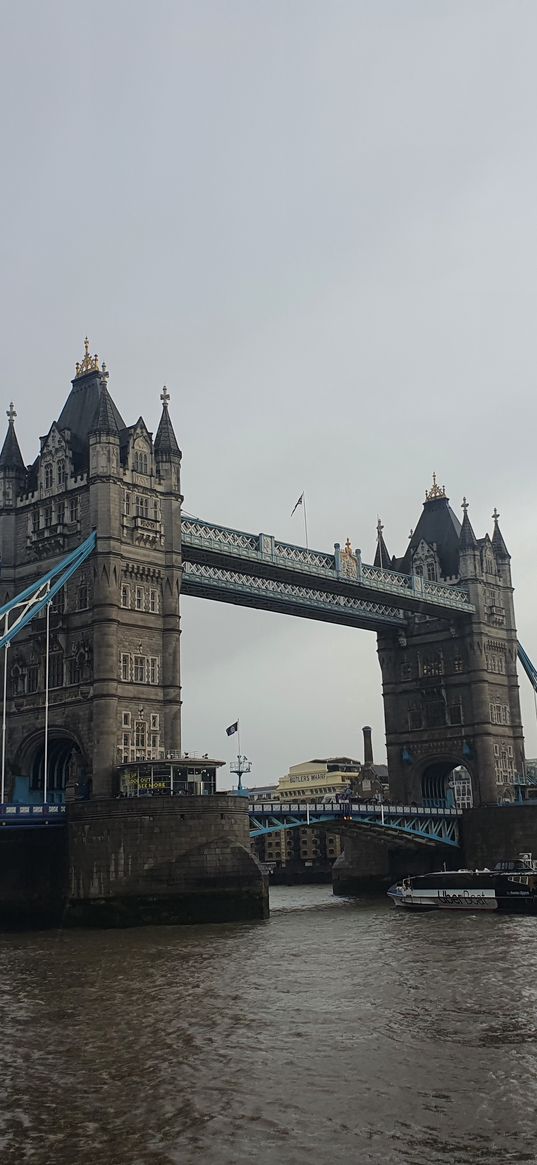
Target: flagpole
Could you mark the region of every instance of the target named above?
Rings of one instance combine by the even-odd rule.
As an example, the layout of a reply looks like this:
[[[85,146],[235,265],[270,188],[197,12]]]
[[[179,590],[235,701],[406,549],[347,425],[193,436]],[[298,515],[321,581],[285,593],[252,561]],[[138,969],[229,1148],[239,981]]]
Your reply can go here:
[[[306,549],[308,549],[308,533],[307,522],[306,503],[305,492],[303,492],[303,513],[304,517],[305,537],[305,541]]]

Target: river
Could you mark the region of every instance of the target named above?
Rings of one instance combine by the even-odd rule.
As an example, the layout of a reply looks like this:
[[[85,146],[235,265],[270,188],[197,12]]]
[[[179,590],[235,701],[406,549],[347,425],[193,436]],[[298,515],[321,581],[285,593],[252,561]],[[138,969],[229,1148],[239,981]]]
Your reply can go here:
[[[273,888],[268,922],[200,927],[0,935],[0,1160],[3,1165],[287,1165],[381,1165],[495,1165],[537,1161],[537,919],[455,914],[405,915],[383,900],[335,900],[327,886]]]

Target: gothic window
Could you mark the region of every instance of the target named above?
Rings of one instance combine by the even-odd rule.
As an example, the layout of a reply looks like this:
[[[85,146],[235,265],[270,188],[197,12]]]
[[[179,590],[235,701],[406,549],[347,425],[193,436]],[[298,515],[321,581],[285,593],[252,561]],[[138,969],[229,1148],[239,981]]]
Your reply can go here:
[[[151,736],[151,747],[153,751],[158,750],[159,744],[159,735],[154,733]]]
[[[123,711],[122,716],[122,724],[123,728],[131,728],[131,713],[128,711]]]
[[[134,682],[141,683],[145,683],[145,658],[142,656],[134,656],[133,664],[134,662]]]
[[[423,720],[423,715],[421,705],[418,703],[414,703],[409,706],[408,713],[408,727],[410,731],[420,730],[422,728]]]
[[[79,685],[81,678],[81,674],[80,665],[78,657],[73,657],[68,660],[68,669],[67,667],[68,675],[68,685]]]
[[[414,572],[417,577],[422,578],[423,576],[423,567],[420,563],[420,565],[416,565]]]
[[[28,667],[27,676],[27,689],[28,693],[35,693],[38,689],[38,665],[33,664]]]
[[[52,526],[52,506],[49,504],[45,506],[44,514],[45,526],[46,527]]]
[[[140,586],[136,586],[135,599],[136,610],[140,611],[144,611],[144,589]]]
[[[433,655],[423,658],[422,663],[422,676],[435,676],[442,675],[444,671],[443,660],[441,652],[438,652]]]
[[[149,594],[149,608],[150,612],[154,613],[158,613],[158,595],[156,589],[150,589]]]
[[[458,725],[462,724],[462,706],[460,700],[459,701],[450,705],[449,710],[449,720],[451,725]]]
[[[125,496],[125,512],[126,516],[130,516],[131,501],[131,497],[130,493],[126,493]]]
[[[458,654],[454,656],[453,663],[453,670],[457,673],[461,673],[463,670],[463,664],[462,655]]]
[[[60,459],[57,464],[57,482],[59,486],[63,486],[65,482],[66,478],[65,461]]]
[[[425,712],[426,726],[431,728],[444,726],[446,722],[446,706],[443,699],[427,700],[425,707]]]
[[[135,723],[135,746],[137,751],[145,751],[146,747],[146,726],[145,722],[141,720],[137,720]]]
[[[63,589],[55,595],[51,603],[51,611],[57,614],[63,614],[65,607],[65,593]]]
[[[158,502],[155,500],[153,504],[153,512],[154,520],[157,521],[159,520],[159,513]]]
[[[35,534],[39,529],[39,509],[35,508],[32,512],[32,529]]]
[[[130,745],[130,733],[123,733],[122,739],[123,745],[123,763],[128,763],[129,759]]]
[[[430,581],[436,581],[436,568],[434,562],[429,562],[427,565],[427,579]]]
[[[131,670],[130,665],[131,661],[130,659],[130,655],[126,653],[121,653],[121,678],[123,682],[129,682],[131,677],[130,674]]]
[[[78,517],[78,498],[77,497],[70,499],[70,521],[72,522],[77,521]]]
[[[15,664],[11,670],[11,680],[10,687],[12,696],[16,696],[24,694],[26,690],[26,675],[19,665]]]
[[[65,521],[65,501],[59,501],[57,509],[57,516],[58,524],[63,525]]]
[[[158,671],[159,671],[158,664],[158,659],[155,657],[151,657],[149,660],[149,684],[158,684],[159,680]]]
[[[46,463],[44,467],[44,484],[46,489],[52,488],[53,483],[53,467],[51,463]]]
[[[121,589],[121,606],[124,608],[130,608],[130,589],[128,585],[124,584]]]
[[[136,513],[138,517],[148,518],[149,512],[149,499],[144,497],[140,495],[136,495]]]
[[[150,725],[152,731],[159,731],[159,714],[152,713],[150,717]]]
[[[49,688],[55,688],[62,687],[64,682],[64,661],[63,652],[60,651],[51,653],[49,659]]]
[[[87,584],[79,584],[78,590],[77,601],[77,610],[83,610],[88,608],[88,589]]]

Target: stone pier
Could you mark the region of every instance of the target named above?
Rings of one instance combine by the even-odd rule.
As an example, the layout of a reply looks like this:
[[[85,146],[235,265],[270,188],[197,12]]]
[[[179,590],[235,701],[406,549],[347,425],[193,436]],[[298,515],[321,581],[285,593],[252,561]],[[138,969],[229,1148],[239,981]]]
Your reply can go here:
[[[208,797],[155,797],[78,802],[68,805],[66,828],[6,830],[0,834],[0,868],[7,872],[0,885],[0,925],[119,927],[155,924],[177,924],[261,919],[268,916],[268,885],[259,864],[249,851],[248,806],[243,800],[221,794]]]

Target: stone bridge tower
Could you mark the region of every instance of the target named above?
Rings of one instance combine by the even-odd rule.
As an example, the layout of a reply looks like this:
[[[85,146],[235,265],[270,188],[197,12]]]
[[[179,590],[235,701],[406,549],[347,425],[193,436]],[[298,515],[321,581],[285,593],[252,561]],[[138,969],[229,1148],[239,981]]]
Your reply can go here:
[[[452,800],[455,787],[459,804],[481,804],[514,799],[515,775],[523,773],[524,751],[517,672],[517,644],[510,559],[494,510],[492,537],[476,538],[468,514],[468,504],[464,498],[462,525],[451,508],[444,488],[439,487],[433,474],[433,486],[426,494],[423,511],[402,558],[390,558],[379,524],[376,564],[426,579],[462,586],[467,590],[475,610],[472,615],[454,615],[448,620],[419,615],[408,617],[405,631],[378,633],[378,652],[382,673],[388,760],[391,792],[398,801],[434,804]]]
[[[96,796],[110,796],[117,764],[138,759],[156,759],[181,750],[179,636],[179,601],[181,574],[181,533],[180,452],[169,414],[169,394],[163,389],[161,418],[154,441],[142,417],[127,426],[109,393],[107,368],[90,354],[86,340],[85,355],[77,367],[71,390],[58,419],[41,439],[38,457],[26,468],[14,429],[15,410],[10,406],[8,430],[0,456],[0,578],[2,602],[23,590],[96,530],[96,551],[56,598],[50,616],[48,789],[52,798],[64,788],[70,772]],[[7,746],[8,796],[18,784],[38,801],[43,785],[45,618],[37,618],[13,642],[7,654]]]

